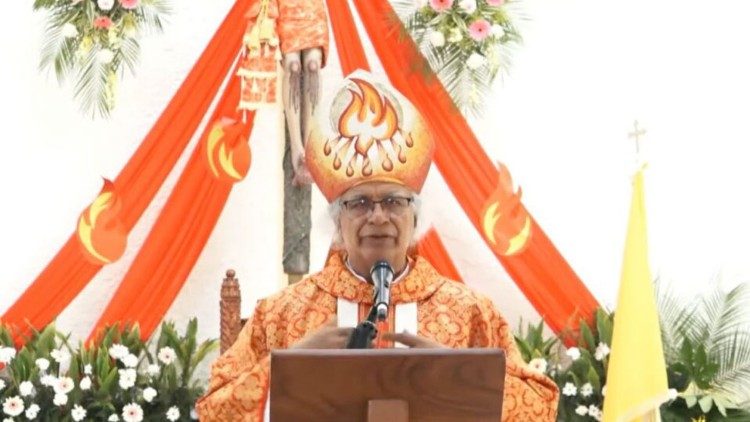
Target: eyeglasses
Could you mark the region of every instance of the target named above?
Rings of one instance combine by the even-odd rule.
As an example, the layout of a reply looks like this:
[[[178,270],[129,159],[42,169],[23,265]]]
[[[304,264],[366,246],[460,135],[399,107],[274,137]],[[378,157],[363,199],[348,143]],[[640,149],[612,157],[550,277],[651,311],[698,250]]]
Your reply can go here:
[[[393,196],[389,196],[377,201],[364,197],[357,198],[341,202],[345,210],[351,215],[355,217],[359,217],[373,212],[376,204],[380,204],[383,211],[396,216],[403,215],[403,214],[413,200],[413,198]]]

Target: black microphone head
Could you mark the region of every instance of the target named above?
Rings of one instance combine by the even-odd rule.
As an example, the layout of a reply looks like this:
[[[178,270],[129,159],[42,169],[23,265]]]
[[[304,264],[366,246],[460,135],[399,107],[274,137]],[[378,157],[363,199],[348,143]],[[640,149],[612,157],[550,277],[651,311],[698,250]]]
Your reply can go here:
[[[384,271],[393,274],[393,270],[389,263],[385,260],[380,260],[375,263],[371,269],[370,274],[373,278],[375,273],[380,271],[380,272]]]

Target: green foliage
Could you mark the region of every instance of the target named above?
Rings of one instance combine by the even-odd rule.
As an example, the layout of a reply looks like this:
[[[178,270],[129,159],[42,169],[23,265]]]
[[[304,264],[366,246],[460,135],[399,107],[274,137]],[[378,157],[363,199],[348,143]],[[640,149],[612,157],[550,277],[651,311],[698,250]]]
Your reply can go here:
[[[485,0],[476,0],[476,10],[469,12],[460,6],[457,0],[448,11],[437,12],[428,5],[415,8],[415,0],[395,0],[394,7],[407,29],[450,95],[460,111],[480,116],[486,98],[496,77],[510,68],[513,50],[523,41],[514,22],[518,15],[518,2],[510,1],[499,7],[489,5]],[[492,34],[479,42],[470,36],[469,27],[472,23],[483,19],[494,27]]]
[[[666,422],[699,420],[712,421],[750,421],[750,285],[744,283],[725,294],[717,287],[708,294],[689,301],[678,299],[670,292],[657,285],[657,299],[669,388],[675,390],[676,397],[661,406],[662,420]],[[595,314],[593,324],[580,320],[576,336],[567,331],[560,338],[574,338],[577,346],[561,353],[561,349],[541,347],[557,341],[554,337],[544,338],[541,325],[529,325],[525,333],[519,327],[516,342],[525,360],[544,359],[549,362],[546,373],[556,382],[561,391],[558,421],[591,421],[595,419],[589,411],[603,408],[602,387],[606,386],[607,352],[612,339],[613,315],[599,308]],[[586,407],[586,416],[575,412],[580,406]]]
[[[205,380],[195,379],[195,370],[218,345],[216,340],[197,342],[197,319],[191,319],[183,336],[170,321],[163,323],[159,337],[150,345],[142,340],[138,325],[111,326],[105,329],[94,344],[72,348],[69,343],[69,336],[58,332],[52,324],[40,332],[34,331],[0,375],[6,385],[0,392],[0,401],[13,397],[21,397],[26,409],[34,403],[40,406],[38,420],[70,420],[73,407],[77,405],[86,410],[86,420],[106,420],[113,414],[121,414],[125,406],[133,403],[141,407],[145,421],[164,421],[168,410],[178,409],[182,420],[187,420],[196,400],[203,394]],[[55,384],[69,379],[71,389],[66,393],[67,401],[66,405],[55,405]],[[0,348],[12,345],[11,331],[0,325]],[[29,395],[22,394],[21,385],[24,381],[33,384],[33,393]]]
[[[144,33],[162,31],[163,17],[171,11],[167,0],[141,0],[135,9],[125,9],[119,1],[115,1],[111,9],[103,11],[95,0],[83,0],[77,3],[66,0],[34,0],[33,9],[47,11],[48,20],[45,29],[45,40],[42,47],[40,70],[52,69],[61,85],[70,78],[74,79],[74,96],[79,101],[83,112],[106,117],[115,107],[118,81],[123,76],[125,66],[133,74],[141,51],[138,38]]]

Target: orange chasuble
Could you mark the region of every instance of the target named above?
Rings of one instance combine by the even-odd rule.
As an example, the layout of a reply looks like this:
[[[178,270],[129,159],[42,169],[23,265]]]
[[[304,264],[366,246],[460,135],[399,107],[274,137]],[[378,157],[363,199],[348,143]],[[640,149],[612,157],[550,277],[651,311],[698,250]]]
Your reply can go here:
[[[214,363],[208,393],[198,401],[196,408],[202,421],[263,421],[269,383],[270,350],[287,348],[334,317],[337,312],[337,303],[340,298],[368,308],[372,305],[373,286],[363,282],[351,273],[343,262],[341,255],[337,254],[332,256],[322,271],[286,288],[277,294],[258,302],[252,320],[246,324],[234,345]],[[471,290],[463,284],[444,278],[423,258],[417,256],[408,274],[391,287],[391,304],[416,303],[418,334],[452,348],[500,348],[505,350],[507,362],[502,421],[555,421],[559,392],[554,382],[545,376],[528,368],[518,351],[508,325],[489,299]]]

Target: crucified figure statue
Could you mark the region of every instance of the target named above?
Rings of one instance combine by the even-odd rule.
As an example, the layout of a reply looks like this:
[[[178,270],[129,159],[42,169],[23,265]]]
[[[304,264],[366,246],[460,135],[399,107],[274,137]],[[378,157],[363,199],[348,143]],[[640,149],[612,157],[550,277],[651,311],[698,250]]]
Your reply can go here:
[[[288,129],[287,146],[284,162],[285,177],[284,236],[283,266],[292,281],[309,271],[309,249],[311,184],[312,180],[305,163],[304,144],[309,133],[314,112],[321,94],[320,70],[324,67],[329,43],[328,19],[324,0],[256,0],[247,12],[248,29],[243,40],[245,49],[238,75],[242,77],[242,94],[239,109],[252,110],[276,104],[277,61],[281,60],[283,71],[281,95]]]
[[[321,48],[311,48],[298,52],[291,52],[283,55],[283,65],[284,73],[282,87],[282,96],[284,103],[284,108],[290,140],[291,159],[294,171],[293,185],[298,186],[307,185],[313,182],[305,164],[304,149],[304,143],[309,133],[310,124],[321,94],[320,71],[323,61],[323,52]]]

